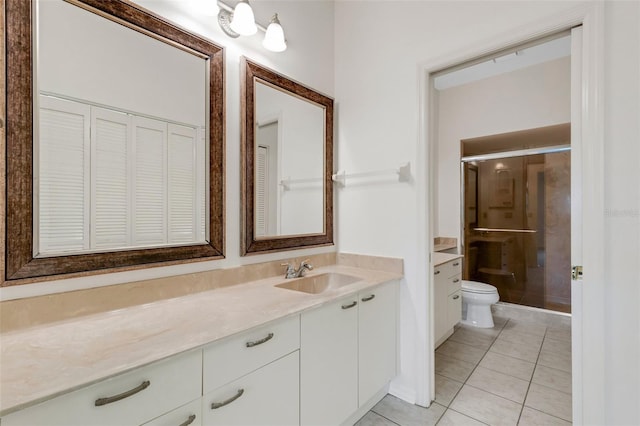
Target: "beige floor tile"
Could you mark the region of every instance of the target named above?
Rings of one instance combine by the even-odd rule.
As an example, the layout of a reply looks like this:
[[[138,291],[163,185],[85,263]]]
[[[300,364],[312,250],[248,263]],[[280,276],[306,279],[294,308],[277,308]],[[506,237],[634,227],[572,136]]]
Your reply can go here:
[[[568,421],[572,421],[572,404],[571,395],[536,383],[531,383],[524,406],[526,406],[562,419]]]
[[[436,353],[435,356],[435,372],[450,379],[460,382],[465,382],[475,367],[475,364],[470,363],[460,360]]]
[[[570,373],[572,370],[572,361],[570,353],[562,353],[547,350],[549,349],[540,351],[540,356],[537,364],[565,371]]]
[[[471,363],[478,364],[486,352],[486,350],[473,346],[464,343],[460,343],[455,341],[447,340],[435,351],[437,353]]]
[[[465,385],[458,394],[450,406],[451,409],[488,424],[496,426],[507,425],[515,425],[519,417],[522,405],[467,385]]]
[[[493,335],[488,334],[467,328],[463,327],[458,328],[448,340],[466,344],[483,349],[488,349],[494,341],[497,334]]]
[[[450,409],[448,409],[441,418],[438,423],[438,426],[481,426],[485,424],[472,418],[460,413]]]
[[[557,339],[555,340],[571,341],[571,327],[563,327],[559,328],[553,327],[547,328],[546,337],[548,338]]]
[[[479,366],[503,373],[520,379],[530,381],[536,364],[509,356],[493,352],[487,352],[487,353],[480,363]]]
[[[502,340],[496,340],[496,342],[490,347],[489,352],[494,352],[524,360],[530,362],[536,362],[539,354],[539,347],[534,345],[535,346],[510,342]]]
[[[397,424],[371,411],[369,411],[366,415],[361,418],[358,422],[356,422],[354,426],[397,426]]]
[[[560,340],[547,337],[545,338],[542,346],[543,350],[547,350],[551,352],[570,354],[571,352],[571,340]]]
[[[545,325],[539,323],[517,320],[510,319],[504,327],[502,331],[511,330],[533,334],[540,336],[544,336],[547,328]]]
[[[402,426],[414,426],[435,425],[447,408],[437,403],[432,403],[428,409],[414,404],[410,404],[390,395],[386,395],[371,411]]]
[[[501,332],[497,339],[500,340],[505,340],[511,342],[520,344],[524,344],[532,346],[536,346],[540,347],[543,341],[544,337],[543,335],[534,334],[513,329],[508,329]]]
[[[571,373],[541,365],[537,365],[531,382],[545,386],[570,394],[572,393],[572,377]]]
[[[529,385],[529,381],[521,379],[481,367],[477,367],[467,381],[466,384],[480,389],[521,404],[524,403],[525,398]]]
[[[533,409],[528,407],[524,407],[522,412],[520,418],[518,425],[523,426],[571,426],[571,423],[561,419]]]
[[[463,385],[463,383],[452,380],[444,376],[435,373],[435,402],[436,402],[444,406],[449,406],[449,405],[457,393]]]

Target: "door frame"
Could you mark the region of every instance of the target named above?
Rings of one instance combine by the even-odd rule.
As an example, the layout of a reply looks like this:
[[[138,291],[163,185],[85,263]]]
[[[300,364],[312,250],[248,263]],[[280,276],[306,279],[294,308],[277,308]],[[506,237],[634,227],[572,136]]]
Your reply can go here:
[[[433,265],[431,255],[433,251],[435,200],[435,143],[436,139],[435,102],[432,81],[434,73],[474,59],[581,25],[582,35],[580,82],[572,82],[572,86],[581,89],[572,93],[572,105],[579,105],[581,140],[572,140],[572,150],[576,143],[581,152],[580,167],[590,173],[584,173],[582,179],[582,226],[582,250],[582,262],[585,274],[580,284],[572,284],[573,289],[580,288],[578,296],[572,300],[574,314],[572,319],[573,422],[581,425],[585,419],[594,424],[604,424],[604,351],[605,345],[604,322],[604,182],[604,114],[602,98],[604,87],[603,73],[604,67],[604,3],[600,1],[581,5],[565,12],[554,14],[543,21],[521,26],[508,33],[455,53],[418,65],[419,93],[419,136],[417,149],[416,186],[418,197],[418,239],[418,259],[424,259],[424,268],[418,268],[418,282],[423,283],[416,317],[428,325],[420,330],[421,335],[416,352],[416,359],[428,361],[417,363],[416,404],[428,407],[435,396],[434,369]]]

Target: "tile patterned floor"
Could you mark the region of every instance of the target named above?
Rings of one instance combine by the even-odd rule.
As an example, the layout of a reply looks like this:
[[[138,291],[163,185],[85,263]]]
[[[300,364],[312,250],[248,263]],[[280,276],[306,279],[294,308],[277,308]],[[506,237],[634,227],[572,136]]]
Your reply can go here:
[[[436,350],[435,359],[436,398],[428,409],[407,403],[389,394],[361,419],[357,422],[355,426],[473,425],[571,425],[571,338],[570,321],[568,317],[544,317],[537,319],[528,314],[522,316],[508,317],[494,316],[496,326],[492,329],[479,329],[460,325],[451,337]]]

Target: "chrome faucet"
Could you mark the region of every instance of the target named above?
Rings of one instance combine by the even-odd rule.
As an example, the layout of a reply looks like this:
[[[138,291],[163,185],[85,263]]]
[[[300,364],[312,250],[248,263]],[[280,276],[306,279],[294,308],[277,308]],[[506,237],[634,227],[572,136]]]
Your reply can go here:
[[[313,266],[309,263],[309,259],[302,261],[298,269],[296,269],[291,263],[285,263],[281,265],[287,267],[285,275],[286,279],[303,277],[306,270],[312,270]]]

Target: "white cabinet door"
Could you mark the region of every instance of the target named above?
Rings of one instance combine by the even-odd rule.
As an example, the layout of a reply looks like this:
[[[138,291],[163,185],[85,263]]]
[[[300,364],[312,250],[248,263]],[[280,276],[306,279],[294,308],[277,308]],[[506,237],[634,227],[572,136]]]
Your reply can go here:
[[[359,294],[359,357],[358,369],[359,385],[359,406],[363,405],[387,384],[396,374],[396,350],[397,326],[396,317],[397,295],[397,282],[391,282]]]
[[[434,280],[434,340],[437,346],[440,344],[447,332],[448,310],[448,304],[447,300],[448,292],[447,277],[443,275],[445,270],[437,266],[434,271],[435,275]]]
[[[203,425],[238,426],[258,425],[263,426],[280,426],[299,425],[299,351],[294,352],[207,394],[203,398]]]
[[[358,409],[358,365],[358,302],[357,295],[352,296],[305,313],[301,317],[300,382],[301,399],[300,404],[301,424],[305,426],[322,425],[339,425]]]
[[[450,329],[460,322],[461,318],[462,305],[462,301],[461,290],[459,290],[447,296],[447,325],[448,329]]]

